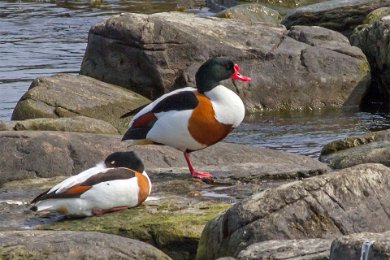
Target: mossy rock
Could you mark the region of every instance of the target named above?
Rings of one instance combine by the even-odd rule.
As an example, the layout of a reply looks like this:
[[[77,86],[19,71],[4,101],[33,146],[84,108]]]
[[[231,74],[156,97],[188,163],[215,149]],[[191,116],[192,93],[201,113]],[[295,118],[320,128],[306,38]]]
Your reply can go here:
[[[383,8],[379,8],[373,11],[368,14],[363,22],[363,24],[371,24],[383,17],[386,16],[390,15],[390,7],[381,7]]]
[[[272,25],[278,25],[282,18],[278,11],[272,9],[262,5],[258,4],[245,4],[241,5],[238,5],[227,9],[218,13],[216,16],[222,18],[234,19],[242,21],[249,23],[253,23],[260,22]]]
[[[76,117],[54,118],[38,118],[16,121],[4,122],[5,127],[4,131],[14,130],[17,131],[31,130],[42,131],[54,131],[77,132],[85,133],[104,134],[119,134],[118,130],[109,123],[102,120],[87,117],[83,116],[74,116]]]
[[[186,198],[181,198],[177,197],[166,197],[154,205],[149,202],[142,206],[115,213],[82,219],[66,220],[51,224],[41,226],[40,229],[51,230],[94,231],[118,235],[146,242],[160,249],[174,259],[194,259],[202,230],[207,222],[229,207],[230,204],[212,201],[197,201]]]

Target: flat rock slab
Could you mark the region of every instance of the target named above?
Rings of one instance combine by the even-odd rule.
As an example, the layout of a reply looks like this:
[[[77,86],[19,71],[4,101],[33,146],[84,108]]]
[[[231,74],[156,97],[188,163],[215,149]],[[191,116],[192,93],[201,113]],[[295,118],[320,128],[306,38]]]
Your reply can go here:
[[[147,170],[157,170],[161,172],[168,172],[172,171],[177,174],[185,173],[189,177],[188,171],[182,153],[171,147],[150,145],[146,146],[130,146],[125,142],[121,142],[121,136],[113,135],[98,135],[82,133],[39,131],[1,131],[0,136],[0,178],[0,182],[38,177],[70,176],[78,173],[105,159],[107,155],[115,151],[121,151],[132,150],[136,151],[145,164]],[[220,143],[192,154],[194,164],[200,169],[215,171],[216,177],[246,182],[259,181],[266,179],[286,179],[306,177],[321,174],[329,170],[326,165],[309,157],[273,150],[235,144]]]
[[[271,188],[256,194],[235,204],[224,213],[207,223],[200,240],[197,256],[198,259],[214,259],[224,256],[231,256],[236,257],[240,251],[257,242],[269,240],[321,238],[334,238],[342,235],[360,232],[384,232],[390,228],[390,219],[388,213],[390,209],[390,204],[388,198],[390,194],[390,169],[380,164],[365,164],[349,168],[330,174],[311,178],[282,185],[275,188]]]
[[[58,74],[53,76],[38,78],[33,81],[29,89],[21,98],[18,102],[15,108],[12,116],[12,120],[22,120],[36,118],[55,118],[64,117],[85,116],[102,120],[107,122],[114,126],[119,131],[124,131],[128,122],[128,118],[120,119],[120,116],[151,101],[135,93],[114,85],[105,83],[92,78],[80,75],[68,74]]]
[[[383,233],[359,233],[341,237],[335,240],[332,244],[330,256],[330,260],[349,259],[368,259],[383,260],[390,259],[390,232]]]
[[[319,160],[327,164],[334,169],[341,169],[364,163],[381,163],[387,166],[390,166],[390,130],[382,130],[384,131],[372,132],[358,136],[354,136],[339,140],[334,141],[324,146],[321,152]]]
[[[238,255],[236,259],[239,260],[266,260],[270,259],[275,260],[329,260],[330,250],[332,240],[326,239],[308,239],[306,240],[272,240],[253,244],[241,251]],[[347,259],[345,258],[338,258],[341,259]]]
[[[172,259],[165,254],[152,246],[142,242],[118,236],[94,232],[51,231],[2,231],[0,234],[0,250],[2,258],[7,259],[32,259],[36,260],[43,259],[141,259]]]
[[[17,121],[6,121],[0,122],[4,127],[0,127],[0,131],[18,131],[29,130],[52,131],[82,132],[86,133],[103,134],[119,134],[118,130],[109,123],[101,120],[87,117],[83,116],[73,116],[75,117],[55,118],[39,118],[29,119]]]
[[[125,87],[152,99],[177,88],[195,85],[195,74],[201,64],[211,57],[218,56],[228,57],[240,65],[242,74],[249,75],[253,80],[249,83],[237,82],[236,88],[230,80],[222,82],[228,87],[237,92],[242,99],[248,111],[283,110],[295,110],[338,107],[359,105],[370,82],[370,74],[367,60],[359,48],[351,46],[347,38],[339,33],[324,28],[300,26],[288,30],[283,26],[270,26],[259,23],[251,25],[231,19],[204,18],[189,14],[172,12],[149,15],[127,13],[114,16],[93,26],[90,31],[88,44],[81,68],[81,74]]]
[[[381,0],[333,0],[300,7],[288,13],[281,23],[285,25],[289,28],[296,25],[307,25],[314,26],[312,25],[320,26],[348,34],[358,25],[362,23],[368,14],[372,11],[381,7],[390,6],[390,2]]]

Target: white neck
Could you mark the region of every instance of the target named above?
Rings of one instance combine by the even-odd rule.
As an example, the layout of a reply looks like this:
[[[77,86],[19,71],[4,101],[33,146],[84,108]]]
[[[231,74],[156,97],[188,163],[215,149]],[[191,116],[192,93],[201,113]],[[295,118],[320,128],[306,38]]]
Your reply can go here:
[[[240,97],[236,93],[222,85],[218,85],[211,90],[204,93],[207,97],[209,97],[212,102],[213,108],[215,112],[215,117],[220,123],[233,125],[233,127],[237,127],[241,123],[244,118],[245,114],[245,108],[243,103]]]

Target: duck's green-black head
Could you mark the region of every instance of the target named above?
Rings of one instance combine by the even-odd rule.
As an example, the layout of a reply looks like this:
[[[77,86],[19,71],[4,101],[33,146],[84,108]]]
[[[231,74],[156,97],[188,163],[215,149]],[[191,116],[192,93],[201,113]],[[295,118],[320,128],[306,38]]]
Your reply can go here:
[[[212,58],[205,62],[198,70],[195,76],[196,80],[196,85],[200,93],[206,92],[219,85],[221,81],[230,78],[237,80],[246,81],[250,81],[251,78],[244,76],[239,73],[239,65],[235,64],[230,60],[225,58],[218,57],[216,58]]]
[[[107,168],[125,167],[139,172],[141,173],[144,171],[144,167],[143,163],[139,157],[132,151],[128,151],[130,152],[115,152],[111,154],[106,158],[104,162]]]

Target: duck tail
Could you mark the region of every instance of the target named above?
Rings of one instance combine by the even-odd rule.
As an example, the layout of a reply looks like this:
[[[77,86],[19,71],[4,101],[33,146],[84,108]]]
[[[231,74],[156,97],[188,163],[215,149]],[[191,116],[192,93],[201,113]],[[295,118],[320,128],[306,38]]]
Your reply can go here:
[[[32,211],[37,212],[42,211],[49,210],[54,206],[50,203],[46,203],[38,202],[38,203],[31,206],[30,209]]]

